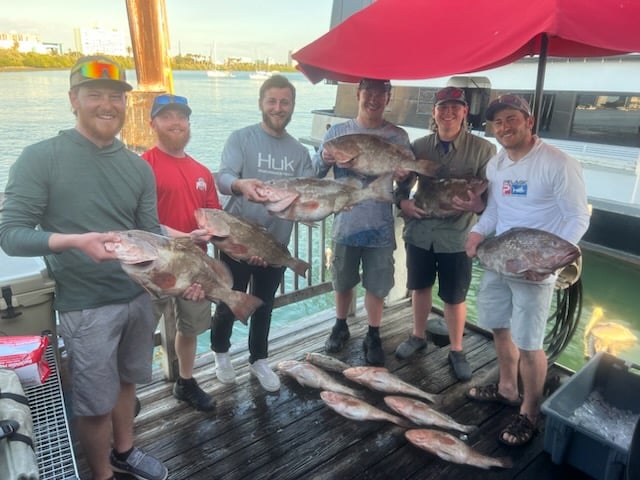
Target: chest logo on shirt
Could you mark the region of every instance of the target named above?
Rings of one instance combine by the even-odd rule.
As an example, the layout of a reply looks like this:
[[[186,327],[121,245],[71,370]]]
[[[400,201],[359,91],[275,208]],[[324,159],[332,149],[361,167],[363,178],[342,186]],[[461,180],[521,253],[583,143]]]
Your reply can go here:
[[[508,180],[504,180],[502,187],[502,194],[505,196],[519,196],[523,197],[527,195],[528,189],[528,185],[526,180],[514,180],[516,181]]]
[[[280,159],[278,159],[269,154],[265,158],[260,152],[258,159],[258,168],[260,169],[283,172],[294,172],[293,161],[288,159],[286,156]]]
[[[196,189],[200,191],[206,191],[207,185],[206,181],[201,177],[200,176],[196,182]]]

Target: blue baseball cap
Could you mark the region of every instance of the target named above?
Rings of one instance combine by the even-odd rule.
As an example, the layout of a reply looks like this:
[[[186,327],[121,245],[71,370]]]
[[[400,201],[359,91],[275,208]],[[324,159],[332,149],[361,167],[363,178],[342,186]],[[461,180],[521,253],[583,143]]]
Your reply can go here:
[[[164,110],[167,109],[174,109],[183,111],[187,116],[191,115],[192,111],[188,104],[188,101],[186,97],[168,94],[163,94],[155,97],[151,111],[151,119],[152,119]]]

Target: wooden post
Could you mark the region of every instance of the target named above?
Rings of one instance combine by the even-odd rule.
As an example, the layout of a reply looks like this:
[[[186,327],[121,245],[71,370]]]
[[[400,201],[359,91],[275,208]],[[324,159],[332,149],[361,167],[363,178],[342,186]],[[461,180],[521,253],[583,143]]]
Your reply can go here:
[[[159,325],[161,337],[162,356],[161,361],[161,366],[165,380],[173,382],[177,379],[179,372],[179,368],[178,361],[175,349],[176,325],[176,316],[175,301],[169,300],[164,302],[164,309],[159,321]]]

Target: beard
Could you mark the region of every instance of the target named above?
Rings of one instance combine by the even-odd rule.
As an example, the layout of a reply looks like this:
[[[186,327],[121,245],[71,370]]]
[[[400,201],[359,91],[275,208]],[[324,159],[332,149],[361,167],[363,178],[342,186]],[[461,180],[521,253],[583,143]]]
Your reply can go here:
[[[275,132],[280,134],[284,132],[287,126],[290,122],[292,118],[292,113],[285,117],[277,117],[277,120],[274,120],[271,116],[264,112],[262,112],[262,116],[264,124],[270,129]]]
[[[169,131],[169,133],[158,130],[156,133],[159,142],[163,145],[170,151],[183,151],[186,146],[189,142],[190,138],[190,130],[183,131],[179,134],[174,133]]]

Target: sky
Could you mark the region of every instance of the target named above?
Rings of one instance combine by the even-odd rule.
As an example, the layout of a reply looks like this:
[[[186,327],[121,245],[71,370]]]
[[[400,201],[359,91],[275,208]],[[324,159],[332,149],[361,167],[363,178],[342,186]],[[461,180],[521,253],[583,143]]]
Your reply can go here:
[[[262,59],[269,57],[279,62],[285,62],[289,51],[299,49],[327,32],[330,24],[332,0],[165,0],[167,13],[171,56],[188,53],[210,55],[214,41],[218,61],[230,56],[238,56]],[[126,0],[0,0],[2,11],[0,18],[0,32],[39,33],[43,42],[63,43],[63,52],[74,48],[73,28],[97,26],[104,28],[116,28],[129,33],[126,5]]]

